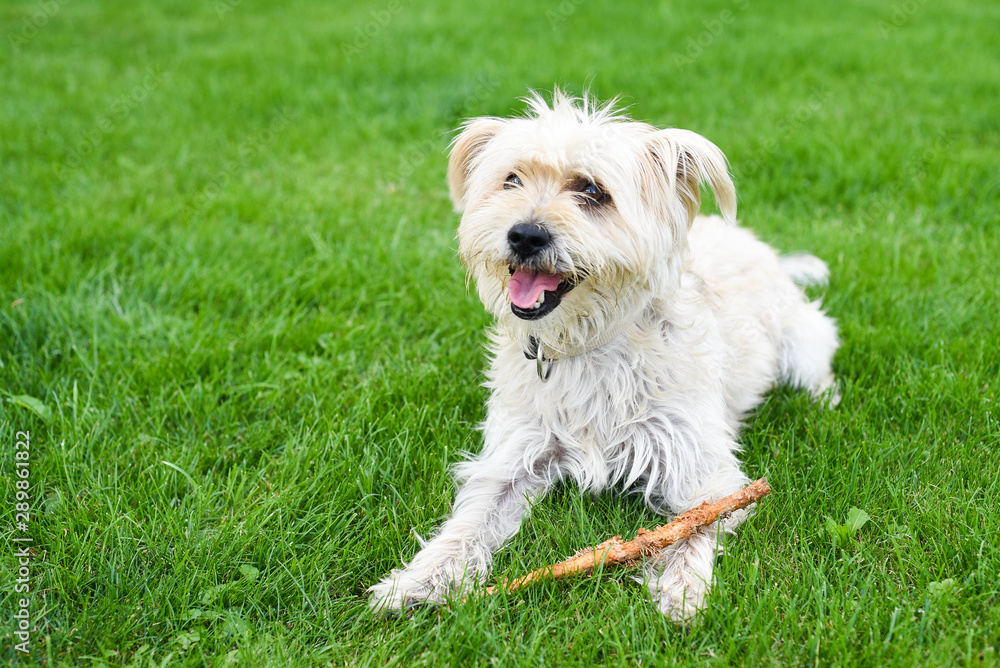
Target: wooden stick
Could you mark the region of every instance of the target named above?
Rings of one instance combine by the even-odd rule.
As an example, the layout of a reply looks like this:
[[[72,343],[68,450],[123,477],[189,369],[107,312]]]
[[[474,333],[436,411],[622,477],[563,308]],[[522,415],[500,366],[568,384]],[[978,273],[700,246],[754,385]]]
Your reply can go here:
[[[488,595],[501,591],[514,591],[540,580],[561,578],[580,573],[590,573],[599,566],[607,567],[634,564],[644,556],[652,555],[661,549],[693,534],[701,527],[706,526],[717,520],[720,515],[741,509],[759,500],[772,490],[763,477],[734,494],[712,503],[706,502],[677,516],[672,522],[650,531],[640,528],[634,540],[623,542],[618,535],[561,563],[544,567],[520,578],[495,585],[485,590]]]

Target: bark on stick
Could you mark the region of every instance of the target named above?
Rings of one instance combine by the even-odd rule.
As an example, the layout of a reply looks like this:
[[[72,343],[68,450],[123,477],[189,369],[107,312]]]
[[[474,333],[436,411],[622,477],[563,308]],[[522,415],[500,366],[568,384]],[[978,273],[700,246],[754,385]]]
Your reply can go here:
[[[677,516],[672,522],[650,531],[641,528],[633,540],[625,541],[616,536],[592,548],[587,549],[560,563],[544,567],[515,580],[499,583],[485,590],[489,595],[499,591],[514,591],[540,580],[561,578],[581,573],[589,574],[599,566],[604,568],[631,565],[669,545],[690,536],[700,528],[716,521],[720,516],[745,507],[759,500],[772,490],[763,477],[733,494],[712,503],[706,502]]]

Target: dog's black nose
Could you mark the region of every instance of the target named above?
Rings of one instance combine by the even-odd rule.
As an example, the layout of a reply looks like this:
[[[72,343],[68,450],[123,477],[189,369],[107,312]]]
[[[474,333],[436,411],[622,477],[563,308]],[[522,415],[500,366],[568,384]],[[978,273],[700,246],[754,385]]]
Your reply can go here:
[[[523,258],[529,257],[537,253],[549,243],[551,239],[550,235],[546,229],[540,225],[533,223],[519,223],[510,228],[507,237],[513,251]]]

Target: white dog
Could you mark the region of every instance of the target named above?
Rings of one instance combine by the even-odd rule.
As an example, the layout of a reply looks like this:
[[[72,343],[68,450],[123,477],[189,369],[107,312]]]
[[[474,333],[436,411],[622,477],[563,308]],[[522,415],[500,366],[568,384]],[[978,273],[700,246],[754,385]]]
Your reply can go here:
[[[521,119],[479,118],[466,123],[451,152],[448,175],[452,200],[460,213],[459,252],[495,322],[483,453],[456,468],[460,486],[451,516],[408,564],[370,589],[372,607],[389,612],[465,594],[488,576],[493,553],[517,532],[532,504],[561,479],[570,478],[583,490],[639,489],[653,509],[676,513],[734,492],[749,481],[740,468],[735,437],[742,419],[776,383],[792,384],[834,404],[837,399],[830,361],[838,345],[835,323],[795,285],[825,281],[826,265],[810,255],[779,257],[773,249],[735,225],[736,197],[724,154],[698,134],[631,121],[610,104],[603,106],[555,92],[551,108],[537,93],[528,98],[529,114]],[[663,550],[648,562],[644,580],[661,612],[675,620],[685,620],[704,606],[718,546],[717,525]],[[724,217],[696,217],[703,182],[711,187]],[[725,522],[732,530],[746,513]]]

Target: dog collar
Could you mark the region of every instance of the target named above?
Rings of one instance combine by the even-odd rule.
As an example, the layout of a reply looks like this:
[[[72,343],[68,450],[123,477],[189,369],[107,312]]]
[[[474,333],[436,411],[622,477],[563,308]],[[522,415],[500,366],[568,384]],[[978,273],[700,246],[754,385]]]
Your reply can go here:
[[[580,346],[569,346],[562,350],[558,350],[544,343],[538,338],[534,336],[529,337],[529,345],[523,352],[527,360],[536,360],[536,368],[539,379],[543,382],[547,381],[551,374],[554,362],[559,359],[574,357],[591,352],[605,345],[622,334],[629,325],[634,323],[626,321],[609,330],[594,340]]]

